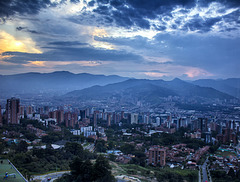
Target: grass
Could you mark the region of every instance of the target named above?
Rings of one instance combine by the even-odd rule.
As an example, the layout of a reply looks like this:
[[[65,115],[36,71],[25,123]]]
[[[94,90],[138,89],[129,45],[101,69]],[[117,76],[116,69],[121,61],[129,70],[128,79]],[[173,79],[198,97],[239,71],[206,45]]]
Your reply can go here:
[[[13,167],[9,163],[6,159],[1,159],[0,161],[3,161],[3,163],[0,163],[0,181],[15,182],[25,182],[24,180]],[[4,180],[4,177],[6,172],[8,172],[8,174],[12,174],[14,173],[16,174],[16,178],[12,177],[14,176],[9,176],[8,178]]]
[[[151,178],[152,180],[155,176],[154,177],[154,172],[149,169],[146,168],[138,165],[132,164],[126,164],[112,163],[111,165],[113,170],[113,174],[116,176],[119,175],[123,175],[135,177],[139,179],[143,182],[152,181]]]
[[[152,167],[148,166],[144,167],[138,165],[132,164],[122,164],[115,162],[111,162],[110,164],[112,168],[112,172],[114,176],[120,175],[124,175],[136,177],[140,179],[142,181],[156,181],[155,176],[155,172],[163,174],[175,174],[173,173],[180,175],[184,178],[187,179],[189,175],[195,175],[195,178],[197,178],[191,181],[198,181],[198,170],[193,171],[195,170],[184,169],[184,170],[177,168],[171,169],[167,167],[162,168],[156,167]]]

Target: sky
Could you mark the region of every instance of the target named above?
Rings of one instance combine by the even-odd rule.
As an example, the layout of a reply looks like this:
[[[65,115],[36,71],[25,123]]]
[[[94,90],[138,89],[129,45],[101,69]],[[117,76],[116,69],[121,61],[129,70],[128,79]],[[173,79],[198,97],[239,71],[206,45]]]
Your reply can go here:
[[[106,0],[3,0],[0,3],[0,74],[5,75],[30,72],[38,72],[45,73],[57,71],[69,71],[73,73],[85,73],[111,75],[117,75],[138,78],[171,80],[176,77],[186,80],[231,78],[240,76],[240,0],[219,0],[213,1],[205,0]]]

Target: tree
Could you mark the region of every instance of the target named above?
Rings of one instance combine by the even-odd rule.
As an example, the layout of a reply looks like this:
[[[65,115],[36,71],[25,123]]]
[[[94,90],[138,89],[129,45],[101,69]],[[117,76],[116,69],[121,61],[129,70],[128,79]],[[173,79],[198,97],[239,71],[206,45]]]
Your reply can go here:
[[[24,141],[20,141],[18,145],[17,143],[16,152],[27,152],[27,150],[28,144]]]
[[[81,179],[83,182],[87,182],[92,181],[93,177],[92,175],[93,171],[93,166],[90,160],[88,158],[84,163],[83,161],[82,168]]]
[[[82,168],[83,160],[78,157],[77,158],[76,157],[70,165],[71,173],[74,179],[78,179],[76,178],[81,174]]]
[[[230,168],[230,170],[228,172],[228,176],[232,177],[230,178],[235,178],[235,173],[233,169],[234,168]]]
[[[98,140],[97,139],[96,144],[95,148],[96,146],[96,151],[99,152],[106,152],[105,142],[106,143],[104,140]]]
[[[1,139],[0,140],[0,156],[4,150],[6,145],[4,141]]]
[[[34,133],[27,132],[23,135],[29,140],[32,141],[38,138],[37,137]]]
[[[116,155],[112,154],[109,154],[109,160],[114,161],[116,160]]]
[[[121,146],[120,149],[124,154],[130,154],[134,152],[135,150],[135,146],[130,144],[125,144]]]
[[[99,155],[93,168],[94,178],[93,180],[99,182],[111,182],[115,181],[115,178],[112,176],[111,171],[111,167],[108,160],[102,155]]]
[[[92,138],[86,138],[87,142],[92,143],[94,143],[95,140]]]
[[[73,142],[72,143],[68,142],[65,144],[65,147],[66,151],[71,153],[72,154],[76,156],[82,156],[83,152],[83,148],[80,144]]]
[[[71,172],[72,176],[72,180],[73,179],[80,182],[88,182],[92,181],[93,175],[92,177],[93,171],[93,166],[90,160],[88,159],[84,161],[83,160],[79,158],[75,158],[75,159],[70,165]]]

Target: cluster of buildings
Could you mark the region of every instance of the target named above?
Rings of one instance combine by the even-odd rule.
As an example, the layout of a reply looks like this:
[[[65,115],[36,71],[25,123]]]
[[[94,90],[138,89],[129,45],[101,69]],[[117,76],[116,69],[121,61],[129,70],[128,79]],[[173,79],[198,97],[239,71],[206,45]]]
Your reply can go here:
[[[183,127],[190,129],[192,133],[186,133],[186,136],[190,136],[191,138],[204,139],[206,143],[220,142],[223,143],[237,143],[237,132],[240,132],[240,119],[230,120],[225,120],[215,117],[197,114],[193,111],[189,111],[184,113],[173,113],[167,112],[163,113],[149,112],[138,112],[114,111],[110,108],[111,112],[104,109],[87,108],[83,109],[69,107],[53,107],[45,106],[41,107],[33,106],[24,106],[20,105],[20,100],[16,98],[7,99],[7,103],[5,109],[0,109],[4,112],[0,112],[0,114],[4,113],[5,122],[8,124],[19,124],[21,118],[35,119],[45,123],[47,125],[64,125],[69,128],[76,129],[80,129],[83,127],[87,127],[91,125],[93,127],[92,132],[96,132],[95,127],[96,129],[99,125],[109,127],[113,124],[120,125],[124,122],[130,124],[142,124],[156,129],[149,131],[150,134],[157,132],[173,133]],[[217,136],[212,137],[212,132],[217,133]],[[2,125],[2,117],[0,117],[0,125]],[[55,127],[55,131],[60,129]]]
[[[194,153],[195,152],[194,149],[189,148],[188,149],[187,144],[176,144],[178,145],[174,145],[170,148],[172,149],[167,148],[167,161],[171,162],[172,163],[180,163],[186,160],[186,159],[190,159],[190,158]]]
[[[236,132],[239,132],[239,127],[238,125],[236,130],[235,121],[228,121],[227,123],[226,121],[226,126],[223,131],[219,133],[216,137],[216,139],[222,143],[232,143],[236,144],[237,142]]]
[[[35,127],[31,124],[28,124],[27,126],[27,130],[33,133],[38,137],[40,138],[47,135],[46,132],[40,129]]]
[[[96,139],[94,140],[100,139],[106,141],[107,141],[107,137],[104,131],[106,130],[102,127],[97,127],[93,128],[92,126],[85,126],[87,127],[82,126],[79,130],[75,130],[75,129],[70,130],[70,132],[74,135],[83,135],[84,137],[91,138]],[[98,131],[98,136],[97,134]]]
[[[231,168],[235,171],[233,172],[239,171],[240,167],[240,161],[239,156],[240,149],[238,146],[237,150],[235,147],[231,147],[228,145],[221,145],[221,146],[216,153],[216,154],[210,156],[210,164],[209,169],[214,170],[222,170],[226,172],[228,172]]]
[[[178,144],[176,145],[171,146],[171,148],[157,145],[152,146],[146,153],[147,157],[147,161],[149,165],[158,166],[165,166],[167,163],[171,165],[170,166],[175,164],[176,165],[181,164],[185,161],[187,161],[186,165],[187,165],[188,168],[195,168],[197,167],[197,163],[203,155],[207,153],[209,149],[209,146],[206,146],[195,151],[193,150],[195,149],[187,148],[187,144]]]

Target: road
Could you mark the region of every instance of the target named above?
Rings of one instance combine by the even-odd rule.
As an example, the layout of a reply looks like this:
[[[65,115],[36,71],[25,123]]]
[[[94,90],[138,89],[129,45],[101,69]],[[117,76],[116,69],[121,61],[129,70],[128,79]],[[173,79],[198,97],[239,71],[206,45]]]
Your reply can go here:
[[[90,144],[85,147],[83,148],[89,150],[91,152],[95,151],[94,150],[94,144]]]
[[[199,178],[198,182],[201,182],[201,171],[199,167],[199,172],[198,176]]]
[[[204,163],[201,167],[202,167],[202,175],[203,177],[202,182],[206,182],[207,181],[208,182],[207,169],[206,170],[207,166],[208,158],[207,158]]]
[[[35,176],[34,176],[33,180],[41,180],[41,182],[46,182],[53,181],[58,178],[62,176],[62,175],[66,173],[70,173],[70,171],[63,171],[59,172],[56,172],[43,175]],[[49,179],[51,180],[48,180]]]
[[[240,143],[238,143],[238,145],[236,147],[237,154],[240,155]]]

